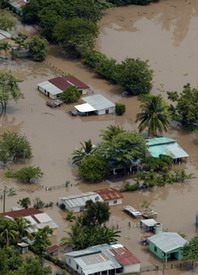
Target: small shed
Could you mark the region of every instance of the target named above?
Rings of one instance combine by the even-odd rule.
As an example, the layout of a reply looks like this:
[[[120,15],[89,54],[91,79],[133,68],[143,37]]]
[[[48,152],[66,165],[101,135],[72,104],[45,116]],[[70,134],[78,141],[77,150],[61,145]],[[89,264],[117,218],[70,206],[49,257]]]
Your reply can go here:
[[[156,138],[146,139],[147,150],[152,157],[159,158],[160,155],[164,155],[169,156],[175,161],[177,162],[178,160],[183,159],[189,157],[189,156],[180,146],[174,139],[172,139],[165,137],[160,137]]]
[[[160,233],[148,238],[149,248],[149,250],[164,262],[166,262],[171,259],[175,260],[182,260],[183,256],[182,253],[182,249],[184,245],[188,243],[188,241],[186,240],[177,233],[171,232],[162,232]]]
[[[8,5],[10,9],[11,10],[18,15],[22,16],[22,8],[30,1],[28,0],[9,0],[8,3]]]
[[[126,212],[130,215],[135,218],[141,218],[142,217],[142,213],[137,210],[131,206],[129,205],[125,207],[124,210]]]
[[[29,249],[28,246],[29,248],[29,244],[28,244],[24,242],[20,242],[22,243],[17,243],[17,247],[18,247],[22,255],[23,254],[28,253]]]
[[[81,99],[86,103],[74,106],[76,110],[80,113],[84,113],[88,115],[89,113],[93,113],[93,112],[98,115],[101,115],[106,114],[115,113],[115,104],[106,98],[102,95],[100,94],[96,94],[98,95],[95,95],[84,97]]]
[[[47,252],[52,256],[57,256],[60,248],[57,244],[54,244],[48,247],[47,248]]]
[[[144,219],[146,220],[141,220],[140,223],[140,227],[141,227],[143,231],[150,232],[158,233],[159,232],[162,230],[162,226],[161,223],[156,221],[157,220],[151,219]]]

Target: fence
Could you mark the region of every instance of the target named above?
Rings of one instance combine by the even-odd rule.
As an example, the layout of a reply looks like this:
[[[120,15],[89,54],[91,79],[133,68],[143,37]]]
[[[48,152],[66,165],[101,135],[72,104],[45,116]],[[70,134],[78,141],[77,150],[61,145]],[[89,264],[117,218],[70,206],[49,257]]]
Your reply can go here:
[[[156,270],[163,271],[172,269],[187,270],[197,270],[197,265],[195,264],[191,261],[185,261],[187,262],[171,263],[164,263],[157,265],[153,265],[149,266],[141,267],[141,271],[140,272],[142,273],[154,271],[158,271]]]

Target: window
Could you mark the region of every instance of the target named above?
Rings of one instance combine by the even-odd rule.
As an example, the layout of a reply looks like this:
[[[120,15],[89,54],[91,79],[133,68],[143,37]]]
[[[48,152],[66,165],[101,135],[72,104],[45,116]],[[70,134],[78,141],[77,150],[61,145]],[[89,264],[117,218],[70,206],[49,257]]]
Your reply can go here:
[[[107,271],[102,271],[102,275],[107,275]]]
[[[79,269],[79,265],[77,263],[76,265],[76,269]]]
[[[156,253],[157,251],[157,247],[155,245],[154,250]]]
[[[117,200],[115,200],[114,199],[113,204],[117,204]]]
[[[119,268],[117,268],[116,271],[116,273],[122,273],[123,271],[123,267]]]
[[[109,270],[109,275],[115,275],[115,269],[111,269],[113,270]]]

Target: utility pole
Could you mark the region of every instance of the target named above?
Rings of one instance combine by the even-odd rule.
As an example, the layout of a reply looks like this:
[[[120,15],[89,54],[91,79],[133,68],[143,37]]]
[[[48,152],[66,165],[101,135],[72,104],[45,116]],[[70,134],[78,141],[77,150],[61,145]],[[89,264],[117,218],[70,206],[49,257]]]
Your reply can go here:
[[[4,186],[3,195],[3,213],[5,213],[5,208],[6,196],[7,186]]]

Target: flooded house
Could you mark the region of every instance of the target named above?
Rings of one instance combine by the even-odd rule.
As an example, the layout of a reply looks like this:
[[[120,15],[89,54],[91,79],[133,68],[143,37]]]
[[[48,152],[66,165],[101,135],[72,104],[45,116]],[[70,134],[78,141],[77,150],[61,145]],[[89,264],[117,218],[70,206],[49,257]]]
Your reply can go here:
[[[89,89],[89,86],[88,86],[84,83],[75,77],[73,76],[61,76],[59,77],[53,78],[38,84],[38,90],[47,96],[52,99],[57,99],[62,92],[71,87],[77,87],[78,91],[83,94],[86,95]]]
[[[159,222],[153,219],[144,219],[146,220],[141,220],[140,222],[140,226],[143,231],[148,232],[152,232],[156,234],[162,231],[162,224]]]
[[[123,197],[122,193],[115,189],[111,188],[105,188],[107,189],[102,189],[97,191],[91,192],[87,192],[75,195],[70,195],[66,197],[63,197],[59,198],[60,202],[60,206],[62,205],[65,209],[69,211],[74,211],[72,212],[77,213],[85,210],[86,203],[88,200],[92,200],[94,202],[100,201],[101,202],[107,202],[110,206],[122,204],[122,201]]]
[[[97,94],[95,95],[84,97],[82,99],[85,103],[78,105],[74,106],[77,112],[77,114],[82,115],[87,115],[94,114],[98,115],[109,114],[115,113],[115,103],[112,102],[100,94]]]
[[[183,256],[182,253],[182,249],[184,245],[188,243],[188,241],[186,240],[177,233],[171,232],[162,232],[160,233],[155,235],[148,238],[149,250],[162,261],[165,262],[172,259],[173,260],[182,260]]]
[[[165,137],[158,137],[156,138],[152,138],[146,139],[147,150],[150,156],[157,158],[159,158],[160,155],[164,155],[169,156],[176,162],[178,162],[185,159],[189,157],[189,156],[180,146],[176,141],[176,140]]]
[[[2,213],[0,213],[0,215],[5,217],[6,218],[13,220],[18,217],[24,217],[28,222],[29,220],[32,227],[28,229],[31,232],[37,232],[39,228],[40,229],[44,228],[45,226],[49,226],[53,231],[53,235],[57,235],[57,233],[58,225],[53,221],[49,215],[40,210],[33,208],[25,208],[27,209],[22,209],[8,212]]]
[[[98,245],[82,250],[70,252],[65,254],[66,258],[66,262],[75,273],[80,274],[87,275],[96,274],[101,275],[99,274],[105,275],[109,274],[110,275],[131,273],[140,272],[140,264],[141,266],[140,260],[125,247],[121,244],[114,244],[110,245],[106,244],[101,244],[103,245]]]

